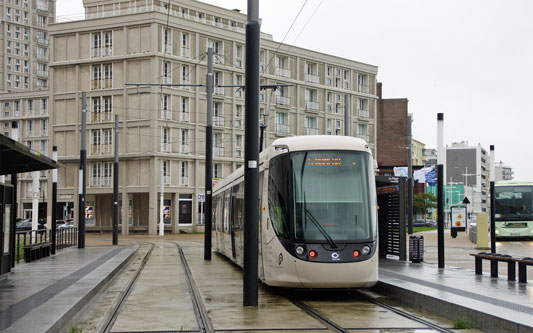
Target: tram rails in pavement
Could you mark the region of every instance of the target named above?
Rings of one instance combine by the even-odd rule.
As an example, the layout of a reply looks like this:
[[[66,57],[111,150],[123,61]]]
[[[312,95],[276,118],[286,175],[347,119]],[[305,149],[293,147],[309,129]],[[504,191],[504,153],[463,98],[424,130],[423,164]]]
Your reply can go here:
[[[259,278],[269,286],[296,288],[366,288],[377,284],[378,275],[377,204],[374,171],[374,161],[368,144],[363,140],[352,137],[330,136],[299,136],[277,139],[260,155],[259,170],[260,205]],[[216,251],[224,255],[240,266],[243,267],[244,191],[244,171],[242,166],[215,186],[213,196],[213,244]]]

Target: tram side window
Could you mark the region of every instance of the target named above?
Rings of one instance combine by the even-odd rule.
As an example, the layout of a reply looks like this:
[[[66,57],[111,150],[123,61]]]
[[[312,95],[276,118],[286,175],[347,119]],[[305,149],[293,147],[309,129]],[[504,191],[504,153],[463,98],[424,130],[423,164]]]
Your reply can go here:
[[[269,169],[268,186],[268,197],[269,211],[274,230],[278,237],[289,239],[290,237],[289,224],[289,183],[289,161],[288,154],[282,154],[270,160]]]
[[[234,226],[233,224],[235,234],[237,238],[242,229],[243,224],[244,192],[244,184],[242,183],[233,187],[234,203],[233,220]]]
[[[223,227],[223,232],[229,234],[230,215],[231,201],[231,189],[229,189],[224,192],[224,210],[223,223],[224,229]]]

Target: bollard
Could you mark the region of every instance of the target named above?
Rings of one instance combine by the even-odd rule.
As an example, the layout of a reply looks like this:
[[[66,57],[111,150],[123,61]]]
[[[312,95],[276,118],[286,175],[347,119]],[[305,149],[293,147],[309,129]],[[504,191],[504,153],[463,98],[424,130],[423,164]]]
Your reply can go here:
[[[477,249],[489,249],[488,242],[488,215],[486,214],[477,214]]]

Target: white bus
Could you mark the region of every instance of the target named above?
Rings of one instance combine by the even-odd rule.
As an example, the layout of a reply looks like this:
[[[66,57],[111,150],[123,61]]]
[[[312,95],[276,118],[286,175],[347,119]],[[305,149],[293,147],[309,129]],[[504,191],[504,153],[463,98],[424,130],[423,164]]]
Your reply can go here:
[[[505,181],[495,183],[495,232],[496,238],[504,239],[507,238],[529,238],[533,239],[533,182]]]

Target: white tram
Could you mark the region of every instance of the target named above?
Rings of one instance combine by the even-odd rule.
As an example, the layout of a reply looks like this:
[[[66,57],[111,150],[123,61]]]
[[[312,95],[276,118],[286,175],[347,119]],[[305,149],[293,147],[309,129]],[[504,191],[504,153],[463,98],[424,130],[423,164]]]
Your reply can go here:
[[[378,279],[377,209],[373,158],[366,142],[358,138],[335,136],[300,136],[277,139],[260,156],[259,183],[260,200],[259,277],[266,285],[294,288],[361,288],[373,286]],[[217,251],[226,256],[242,267],[244,240],[244,171],[242,167],[215,186],[213,194],[213,245]]]

